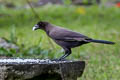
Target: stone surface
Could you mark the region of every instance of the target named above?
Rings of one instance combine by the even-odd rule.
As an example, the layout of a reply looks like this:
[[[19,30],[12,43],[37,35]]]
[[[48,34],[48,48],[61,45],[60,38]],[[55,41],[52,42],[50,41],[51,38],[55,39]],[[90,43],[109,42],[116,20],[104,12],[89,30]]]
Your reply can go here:
[[[42,6],[48,4],[64,4],[62,0],[39,0],[36,2],[31,2],[31,4],[33,7],[37,7]],[[24,6],[27,8],[28,6],[29,5]]]
[[[37,3],[46,4],[50,3],[55,4],[63,4],[63,1],[61,0],[39,0],[39,2]]]
[[[7,39],[3,38],[0,38],[0,48],[3,48],[8,50],[11,49],[15,49],[17,52],[19,49],[19,48],[16,44],[12,43],[10,43]]]
[[[111,1],[107,1],[105,4],[105,6],[110,7],[116,6],[117,3],[120,2],[120,0],[109,0]]]
[[[83,61],[52,61],[48,59],[44,60],[34,59],[0,59],[0,80],[77,80],[77,78],[81,76],[84,70],[85,66],[85,62]]]
[[[88,0],[88,3],[84,3],[84,0],[72,0],[72,4],[77,5],[91,5],[92,4],[92,0]]]
[[[85,3],[85,0],[72,0],[72,4],[77,5],[90,5],[94,4],[95,1],[96,1],[97,4],[100,4],[101,2],[101,0],[90,0],[86,0],[87,3]]]

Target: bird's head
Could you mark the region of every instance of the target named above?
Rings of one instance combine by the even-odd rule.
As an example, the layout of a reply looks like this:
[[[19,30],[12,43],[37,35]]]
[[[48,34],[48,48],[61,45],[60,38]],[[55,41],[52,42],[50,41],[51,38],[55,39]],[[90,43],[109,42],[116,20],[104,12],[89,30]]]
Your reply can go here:
[[[33,31],[39,29],[43,29],[44,31],[45,27],[50,23],[44,21],[40,21],[33,27]]]

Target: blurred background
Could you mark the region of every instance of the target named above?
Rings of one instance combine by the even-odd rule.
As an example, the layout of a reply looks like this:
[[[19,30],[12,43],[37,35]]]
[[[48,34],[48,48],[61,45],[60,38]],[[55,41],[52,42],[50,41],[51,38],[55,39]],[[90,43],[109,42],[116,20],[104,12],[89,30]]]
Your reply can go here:
[[[59,58],[64,52],[62,49],[46,36],[45,32],[41,30],[33,31],[32,32],[32,27],[40,20],[47,21],[55,25],[70,29],[74,31],[79,32],[92,38],[97,39],[112,41],[116,42],[116,44],[114,45],[92,44],[87,44],[72,50],[72,54],[67,58],[73,60],[82,60],[86,61],[86,67],[85,71],[83,75],[79,80],[119,80],[120,78],[119,73],[120,75],[120,48],[119,50],[120,44],[120,0],[0,0],[0,58],[36,58],[44,59],[49,58],[51,59],[55,58]]]

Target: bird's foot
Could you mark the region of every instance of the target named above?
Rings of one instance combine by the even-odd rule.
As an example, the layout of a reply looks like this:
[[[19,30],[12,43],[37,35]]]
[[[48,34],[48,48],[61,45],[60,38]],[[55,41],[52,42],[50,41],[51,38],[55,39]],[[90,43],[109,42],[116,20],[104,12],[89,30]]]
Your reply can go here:
[[[51,61],[59,61],[59,59],[51,59]]]
[[[64,58],[61,59],[60,57],[59,61],[67,61],[67,59],[62,59]]]
[[[59,58],[61,59],[53,59],[50,61],[67,61],[67,59],[63,59]]]

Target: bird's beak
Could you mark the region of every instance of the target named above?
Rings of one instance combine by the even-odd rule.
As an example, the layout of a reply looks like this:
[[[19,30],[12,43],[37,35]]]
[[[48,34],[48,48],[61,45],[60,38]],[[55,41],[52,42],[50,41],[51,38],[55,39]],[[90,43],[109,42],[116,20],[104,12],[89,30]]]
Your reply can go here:
[[[35,25],[32,30],[34,31],[40,28],[39,27],[38,25],[37,25]]]

